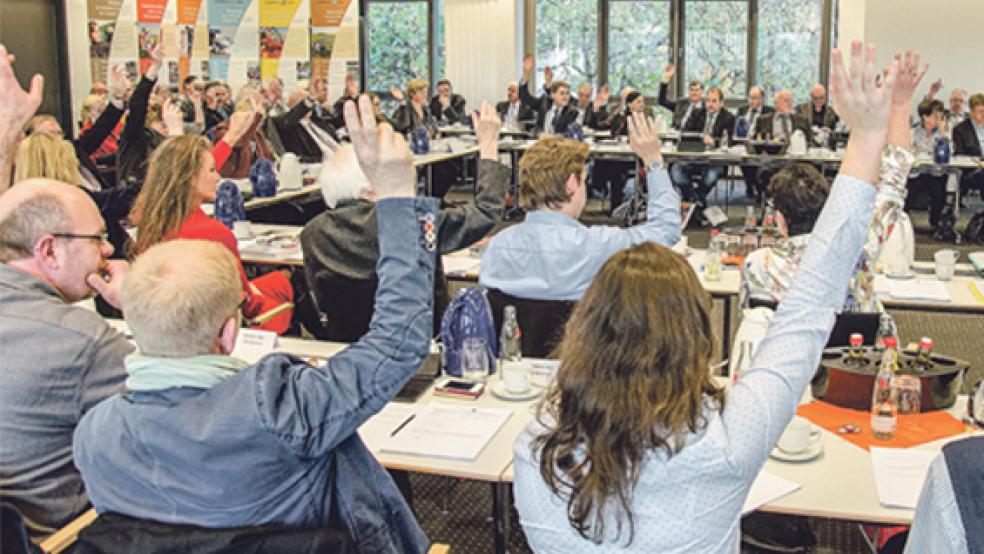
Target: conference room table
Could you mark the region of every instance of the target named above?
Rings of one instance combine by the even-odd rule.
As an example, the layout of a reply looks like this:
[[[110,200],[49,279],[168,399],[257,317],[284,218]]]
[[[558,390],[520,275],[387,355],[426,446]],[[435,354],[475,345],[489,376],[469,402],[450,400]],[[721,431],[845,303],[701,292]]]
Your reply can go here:
[[[764,471],[798,484],[798,490],[764,504],[757,510],[790,515],[828,518],[868,523],[910,525],[915,513],[910,509],[888,508],[880,504],[875,484],[870,453],[839,436],[820,428],[823,452],[813,460],[801,462],[785,462],[769,458],[764,467]],[[461,400],[445,397],[435,397],[433,387],[414,402],[420,409],[434,401],[455,405],[507,409],[511,415],[474,460],[469,461],[373,451],[374,455],[385,468],[480,481],[489,484],[493,503],[493,537],[496,553],[504,553],[508,534],[508,490],[514,478],[512,447],[517,438],[534,417],[540,397],[519,401],[508,401],[497,398],[487,389],[478,400]],[[303,358],[330,358],[345,348],[347,344],[281,337],[272,349],[238,348],[232,354],[252,364],[268,352],[287,352]],[[914,447],[937,452],[947,443],[979,432],[968,427],[967,433],[930,442]],[[964,418],[967,396],[961,396],[948,412],[959,420]],[[126,324],[120,320],[108,320],[115,327],[126,334]],[[808,387],[803,396],[802,403],[813,401]],[[728,386],[728,379],[717,378],[719,386]],[[490,386],[498,376],[490,376]],[[541,367],[549,367],[546,363],[538,362]]]

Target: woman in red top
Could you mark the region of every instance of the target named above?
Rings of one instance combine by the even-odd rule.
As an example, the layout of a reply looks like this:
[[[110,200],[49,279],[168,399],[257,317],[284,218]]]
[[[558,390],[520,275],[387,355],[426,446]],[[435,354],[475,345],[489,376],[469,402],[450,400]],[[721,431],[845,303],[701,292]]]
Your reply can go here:
[[[237,241],[232,232],[220,222],[207,216],[200,207],[202,202],[214,201],[219,175],[216,170],[216,157],[228,157],[228,151],[215,152],[205,137],[194,135],[185,135],[169,139],[156,149],[150,160],[146,179],[131,214],[131,220],[137,221],[137,234],[133,252],[138,255],[156,243],[177,238],[218,241],[239,257]],[[254,318],[293,300],[293,291],[287,275],[280,271],[271,272],[252,281],[248,280],[240,263],[240,272],[246,302],[243,311],[245,317]],[[292,310],[286,310],[259,327],[282,334],[290,325]]]

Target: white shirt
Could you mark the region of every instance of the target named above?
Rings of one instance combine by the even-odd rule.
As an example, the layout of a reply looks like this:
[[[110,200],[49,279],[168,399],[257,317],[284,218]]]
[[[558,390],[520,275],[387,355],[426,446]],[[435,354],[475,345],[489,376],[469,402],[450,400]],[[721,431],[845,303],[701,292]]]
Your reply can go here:
[[[554,133],[554,121],[557,114],[558,110],[556,106],[552,106],[548,111],[545,117],[544,122],[544,131],[548,133]]]

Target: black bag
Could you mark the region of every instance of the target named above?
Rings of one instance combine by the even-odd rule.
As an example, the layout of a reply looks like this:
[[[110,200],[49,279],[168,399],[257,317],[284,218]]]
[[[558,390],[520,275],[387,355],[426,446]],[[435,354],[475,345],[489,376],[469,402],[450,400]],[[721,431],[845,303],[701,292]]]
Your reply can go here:
[[[808,518],[760,512],[755,512],[741,518],[741,551],[745,554],[808,554],[813,552],[818,542],[810,524]]]
[[[932,235],[934,240],[941,242],[955,242],[957,237],[957,233],[955,228],[956,222],[952,206],[945,206],[941,213],[938,223]]]
[[[973,216],[969,222],[964,232],[963,238],[964,242],[969,242],[973,243],[984,244],[984,211]]]

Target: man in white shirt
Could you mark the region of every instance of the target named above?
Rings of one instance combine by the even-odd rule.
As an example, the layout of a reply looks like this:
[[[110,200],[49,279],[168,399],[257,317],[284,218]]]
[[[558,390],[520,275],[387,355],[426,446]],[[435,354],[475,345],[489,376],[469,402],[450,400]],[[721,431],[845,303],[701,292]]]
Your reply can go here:
[[[520,85],[515,82],[511,82],[507,87],[507,100],[500,102],[496,105],[496,110],[505,127],[510,130],[521,131],[527,129],[536,123],[537,115],[535,111],[520,100],[519,91]]]

